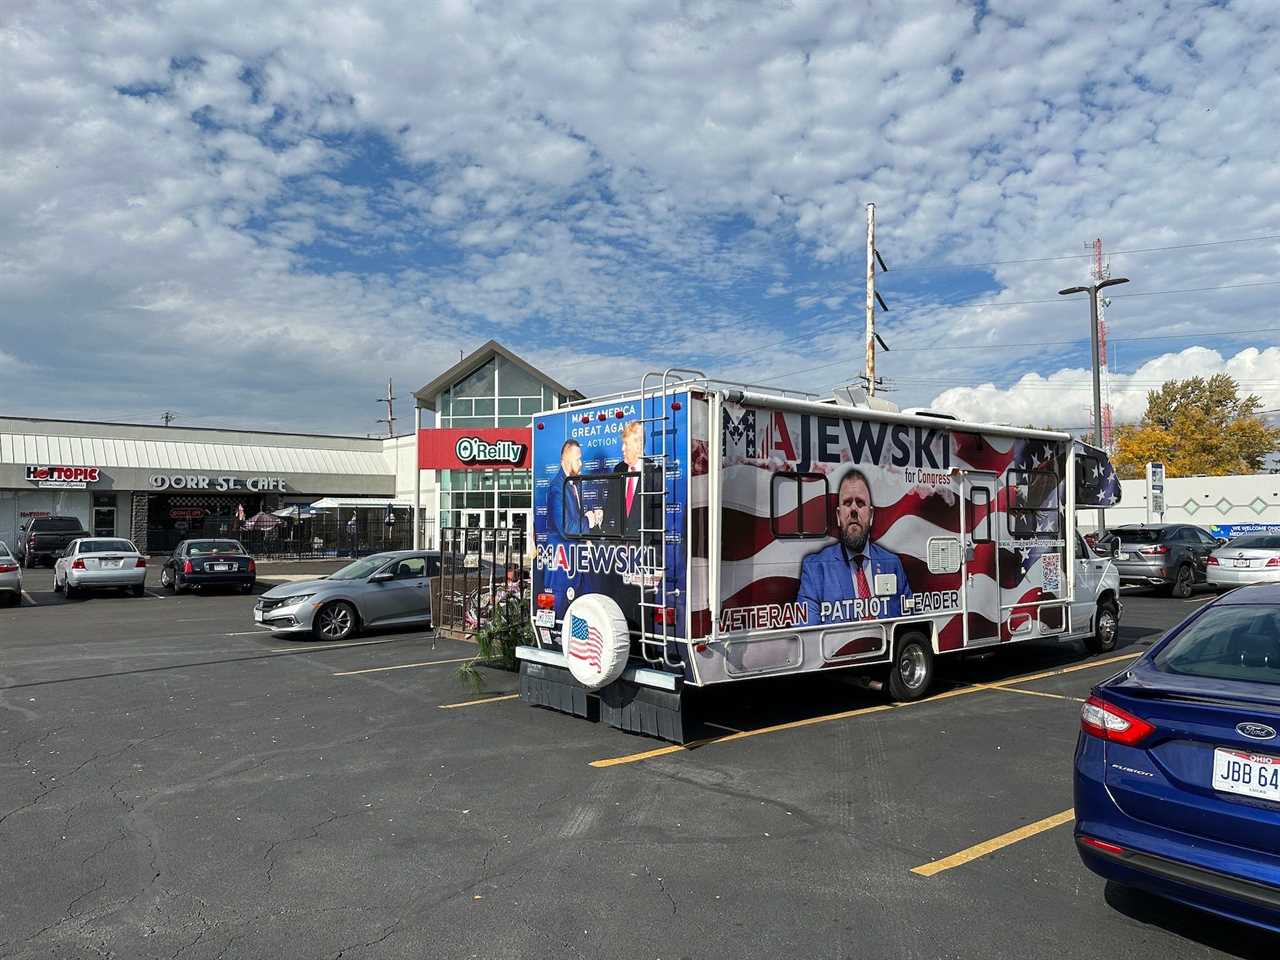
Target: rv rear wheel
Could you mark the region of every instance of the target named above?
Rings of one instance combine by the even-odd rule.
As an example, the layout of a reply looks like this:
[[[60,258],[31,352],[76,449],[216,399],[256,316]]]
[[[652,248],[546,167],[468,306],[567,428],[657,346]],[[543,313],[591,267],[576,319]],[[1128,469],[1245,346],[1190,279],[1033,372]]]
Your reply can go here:
[[[901,635],[897,640],[893,661],[889,668],[888,687],[891,699],[898,701],[912,701],[920,699],[927,693],[931,685],[934,669],[934,660],[930,642],[922,634],[913,632]]]

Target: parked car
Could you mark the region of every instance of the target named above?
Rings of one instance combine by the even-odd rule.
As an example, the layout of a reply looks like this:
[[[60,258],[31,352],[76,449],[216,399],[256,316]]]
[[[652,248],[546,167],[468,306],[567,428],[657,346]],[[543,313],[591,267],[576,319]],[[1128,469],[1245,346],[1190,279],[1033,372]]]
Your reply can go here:
[[[244,593],[252,592],[256,579],[256,562],[239,541],[228,539],[199,539],[180,542],[161,568],[161,585],[167,590],[177,593],[213,586],[234,586]]]
[[[30,519],[20,527],[14,551],[24,567],[30,569],[42,562],[53,563],[76,538],[88,536],[79,519],[72,517],[53,516]]]
[[[0,600],[10,605],[20,605],[23,589],[21,568],[17,560],[13,555],[4,541],[0,541]]]
[[[1207,582],[1216,589],[1227,589],[1243,585],[1280,580],[1280,534],[1261,533],[1242,536],[1219,547],[1211,553],[1207,561]]]
[[[325,578],[277,586],[265,592],[255,606],[254,621],[278,633],[312,633],[317,639],[343,641],[365,627],[430,623],[432,618],[428,578],[439,576],[441,562],[439,552],[413,551],[392,551],[361,558]]]
[[[83,589],[126,588],[136,597],[144,596],[147,567],[146,560],[131,541],[118,538],[89,538],[75,539],[56,561],[54,571],[54,589],[69,599]]]
[[[1124,672],[1095,686],[1083,708],[1074,775],[1077,849],[1087,868],[1108,879],[1280,932],[1280,662],[1280,583],[1242,587],[1207,603],[1170,632]]]
[[[1142,585],[1160,588],[1179,598],[1190,597],[1196,583],[1206,583],[1208,556],[1222,543],[1201,528],[1188,524],[1136,524],[1109,528],[1103,541],[1105,554],[1111,548],[1122,585]]]

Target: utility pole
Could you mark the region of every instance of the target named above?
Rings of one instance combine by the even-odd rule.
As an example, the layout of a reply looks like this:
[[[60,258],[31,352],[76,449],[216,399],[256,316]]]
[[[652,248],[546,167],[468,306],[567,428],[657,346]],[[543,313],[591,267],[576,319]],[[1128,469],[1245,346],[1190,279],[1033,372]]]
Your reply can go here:
[[[1088,292],[1090,300],[1090,321],[1093,391],[1093,415],[1094,445],[1101,450],[1105,450],[1101,394],[1101,371],[1098,314],[1098,292],[1107,287],[1129,282],[1128,278],[1113,277],[1085,286],[1077,286],[1060,290],[1058,295],[1071,295],[1077,293]],[[1099,532],[1105,528],[1105,511],[1099,508],[1097,520]]]
[[[881,270],[887,272],[887,267],[875,246],[875,203],[867,203],[866,315],[866,371],[864,377],[868,398],[875,395],[877,382],[875,366],[877,344],[887,352],[890,348],[875,330],[875,307],[878,302],[882,310],[887,311],[888,307],[882,296],[875,289],[876,264],[879,263]]]
[[[866,356],[865,360],[867,392],[868,396],[874,396],[876,383],[875,354],[876,345],[875,340],[875,204],[870,202],[866,204],[867,220],[866,287]]]
[[[170,426],[171,422],[178,416],[170,411],[166,411],[161,415],[161,419],[165,427]]]
[[[387,438],[394,438],[394,425],[395,421],[393,403],[396,398],[393,394],[393,387],[391,377],[388,381],[386,397],[378,398],[377,402],[386,404],[387,408],[387,415],[385,419],[380,419],[376,422],[387,424]]]

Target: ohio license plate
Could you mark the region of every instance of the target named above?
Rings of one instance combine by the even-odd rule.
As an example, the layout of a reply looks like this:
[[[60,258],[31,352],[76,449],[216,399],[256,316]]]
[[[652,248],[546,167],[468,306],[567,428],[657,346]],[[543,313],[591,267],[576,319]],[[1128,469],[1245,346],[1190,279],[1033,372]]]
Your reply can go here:
[[[537,627],[553,628],[555,623],[555,610],[541,609],[535,612],[534,623]]]
[[[1247,559],[1237,559],[1233,561],[1233,566],[1239,568],[1246,568],[1250,566],[1250,561]]]
[[[259,610],[254,610],[254,619],[256,623],[262,623],[264,619],[263,611]]]
[[[1280,757],[1256,754],[1225,748],[1216,748],[1214,754],[1213,786],[1215,790],[1280,802]]]
[[[102,561],[102,568],[117,569],[121,568],[123,564],[123,560],[119,559],[109,559]]]
[[[1120,552],[1115,555],[1115,559],[1120,560],[1128,560],[1130,555],[1126,552]]]
[[[216,572],[227,572],[234,568],[228,564],[209,564],[209,570]]]

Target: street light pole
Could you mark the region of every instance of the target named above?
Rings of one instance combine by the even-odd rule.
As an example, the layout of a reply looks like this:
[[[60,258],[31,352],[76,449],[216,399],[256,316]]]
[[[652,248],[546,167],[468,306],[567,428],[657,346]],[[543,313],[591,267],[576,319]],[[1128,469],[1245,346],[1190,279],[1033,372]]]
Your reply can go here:
[[[1089,293],[1091,322],[1090,322],[1093,393],[1094,444],[1100,450],[1104,448],[1101,394],[1101,368],[1099,344],[1098,295],[1099,291],[1104,288],[1129,282],[1127,278],[1118,277],[1107,279],[1095,284],[1067,288],[1059,291],[1059,295],[1071,295],[1083,292]],[[1099,508],[1097,520],[1099,534],[1105,527],[1105,511]]]

